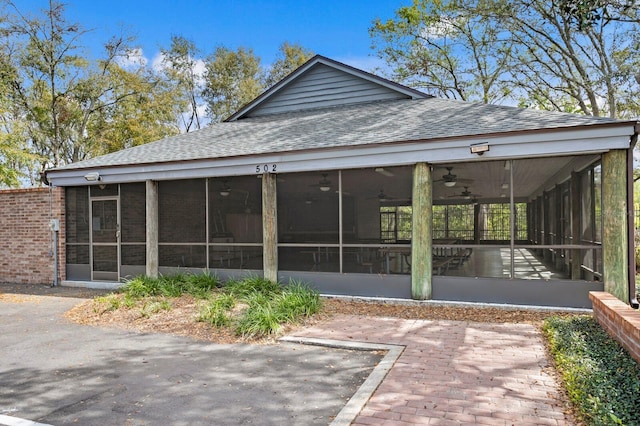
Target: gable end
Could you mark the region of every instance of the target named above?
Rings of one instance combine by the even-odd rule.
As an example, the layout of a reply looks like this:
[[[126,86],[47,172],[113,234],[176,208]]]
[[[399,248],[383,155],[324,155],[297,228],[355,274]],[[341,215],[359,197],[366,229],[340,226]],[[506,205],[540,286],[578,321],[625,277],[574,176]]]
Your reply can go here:
[[[320,108],[349,104],[386,100],[409,99],[408,95],[398,92],[372,82],[340,71],[322,64],[317,64],[306,73],[304,77],[292,82],[289,86],[276,94],[247,115],[247,117],[254,117],[300,110]]]

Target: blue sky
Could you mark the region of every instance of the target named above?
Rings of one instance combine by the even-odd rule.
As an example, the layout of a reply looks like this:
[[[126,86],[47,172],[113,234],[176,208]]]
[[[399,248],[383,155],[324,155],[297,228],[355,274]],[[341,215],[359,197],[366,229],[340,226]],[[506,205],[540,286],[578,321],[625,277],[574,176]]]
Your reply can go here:
[[[100,46],[111,35],[120,33],[123,27],[127,33],[137,36],[137,44],[142,47],[144,56],[151,60],[158,54],[159,46],[168,46],[171,34],[180,34],[194,41],[203,52],[211,52],[216,46],[221,45],[234,49],[240,46],[249,47],[262,59],[262,65],[268,65],[273,61],[280,44],[285,41],[298,43],[315,52],[369,71],[380,63],[372,49],[368,30],[376,16],[385,19],[393,17],[394,11],[410,0],[353,0],[331,1],[309,0],[245,0],[241,1],[225,0],[66,0],[68,21],[79,23],[85,28],[94,30],[84,40],[91,50],[90,55],[98,55]],[[20,10],[31,12],[46,7],[49,0],[16,0]]]

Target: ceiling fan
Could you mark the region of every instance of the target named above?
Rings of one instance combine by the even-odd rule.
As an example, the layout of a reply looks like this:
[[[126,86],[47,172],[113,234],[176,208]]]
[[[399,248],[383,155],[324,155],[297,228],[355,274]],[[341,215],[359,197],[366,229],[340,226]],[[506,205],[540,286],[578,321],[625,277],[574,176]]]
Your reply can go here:
[[[328,177],[328,173],[323,173],[321,174],[322,178],[317,184],[310,185],[311,187],[315,187],[319,188],[321,192],[327,192],[331,190],[331,181],[326,177]]]
[[[376,199],[382,202],[389,201],[393,199],[395,199],[394,198],[385,194],[383,189],[380,189],[380,192],[375,196],[369,197],[366,199]]]
[[[446,169],[448,171],[447,174],[443,175],[441,179],[434,181],[437,182],[443,182],[445,187],[451,187],[455,186],[457,182],[470,183],[472,182],[472,180],[459,178],[454,174],[452,173],[453,167],[451,166],[447,166]]]
[[[464,186],[464,190],[457,194],[451,195],[450,194],[449,198],[459,198],[461,197],[468,200],[474,199],[478,199],[476,198],[482,196],[478,194],[474,194],[470,191],[468,186]]]
[[[221,187],[219,192],[222,197],[226,197],[230,195],[231,189],[231,188],[229,185],[227,180],[224,180],[223,183],[222,187]]]

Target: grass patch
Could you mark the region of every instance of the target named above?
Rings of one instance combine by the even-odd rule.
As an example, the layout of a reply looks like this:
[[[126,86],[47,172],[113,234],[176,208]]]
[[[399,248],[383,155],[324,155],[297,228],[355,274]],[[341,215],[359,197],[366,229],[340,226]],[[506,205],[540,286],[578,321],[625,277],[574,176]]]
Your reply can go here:
[[[178,274],[170,276],[163,276],[156,279],[140,276],[128,281],[122,290],[124,296],[111,299],[108,295],[100,304],[105,306],[104,311],[118,309],[125,306],[125,300],[141,302],[141,316],[147,317],[163,310],[171,309],[171,305],[165,298],[173,298],[188,294],[203,300],[200,305],[197,321],[205,322],[215,327],[228,327],[237,335],[247,338],[259,338],[277,334],[281,331],[284,325],[295,323],[301,319],[312,315],[320,310],[320,301],[319,294],[302,283],[294,281],[285,286],[259,277],[251,277],[241,280],[229,280],[224,284],[213,275]]]
[[[215,327],[225,327],[231,325],[231,317],[230,312],[236,305],[236,300],[233,296],[226,294],[219,294],[211,297],[208,303],[200,306],[199,315],[197,319],[199,321],[208,323]]]
[[[544,321],[543,329],[557,367],[561,374],[570,399],[575,406],[578,416],[588,425],[640,425],[640,365],[613,339],[604,331],[594,318],[586,316],[565,318],[552,317]]]
[[[165,299],[152,299],[147,301],[142,305],[141,310],[141,317],[147,318],[154,314],[158,313],[158,312],[171,310],[172,307],[170,302]]]

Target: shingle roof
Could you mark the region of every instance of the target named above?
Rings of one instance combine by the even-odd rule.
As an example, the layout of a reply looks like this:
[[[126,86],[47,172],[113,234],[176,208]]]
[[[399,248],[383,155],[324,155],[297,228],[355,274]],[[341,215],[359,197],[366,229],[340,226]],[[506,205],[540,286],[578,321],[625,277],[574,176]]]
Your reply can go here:
[[[61,167],[57,170],[65,170],[98,167],[134,165],[256,155],[273,153],[416,141],[440,140],[448,138],[469,137],[508,132],[523,132],[542,129],[548,130],[622,122],[614,119],[553,112],[547,112],[503,106],[470,103],[434,98],[423,99],[386,101],[334,107],[246,119],[230,122],[219,123],[198,131],[167,138],[154,142]]]

